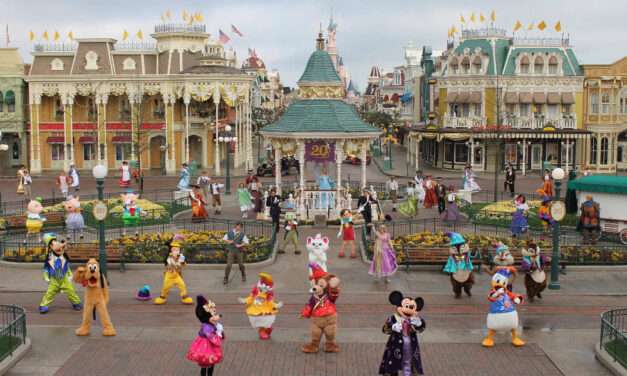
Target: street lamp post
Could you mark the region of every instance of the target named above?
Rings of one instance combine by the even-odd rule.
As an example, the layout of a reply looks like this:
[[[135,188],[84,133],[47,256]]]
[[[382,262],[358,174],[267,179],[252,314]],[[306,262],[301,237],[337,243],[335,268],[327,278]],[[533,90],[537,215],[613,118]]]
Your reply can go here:
[[[107,257],[105,245],[105,232],[104,219],[98,221],[98,229],[99,251],[99,261],[100,269],[103,274],[106,274],[107,268]],[[104,199],[104,179],[107,175],[107,167],[103,165],[96,165],[92,170],[93,175],[96,180],[98,195],[98,199],[101,203]]]
[[[559,273],[559,265],[560,251],[559,247],[560,226],[559,221],[555,221],[552,230],[552,248],[551,271],[551,280],[549,285],[549,289],[556,290],[560,290]],[[562,181],[565,174],[564,170],[558,167],[552,171],[552,176],[555,182],[555,193],[554,202],[558,202],[560,199],[560,192]]]
[[[232,129],[230,125],[226,125],[224,131],[225,129],[224,135],[219,137],[219,142],[226,144],[226,172],[225,187],[226,185],[225,194],[227,195],[231,195],[231,190],[230,167],[230,147],[231,143],[237,141],[237,137],[232,135]]]

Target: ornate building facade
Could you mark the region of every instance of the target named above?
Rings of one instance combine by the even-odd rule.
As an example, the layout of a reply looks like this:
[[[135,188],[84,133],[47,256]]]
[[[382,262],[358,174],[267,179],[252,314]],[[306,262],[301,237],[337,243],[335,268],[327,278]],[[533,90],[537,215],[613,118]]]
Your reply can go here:
[[[142,169],[158,169],[173,175],[183,162],[195,161],[200,168],[213,167],[216,174],[220,173],[220,161],[224,159],[226,148],[218,139],[227,124],[232,125],[239,140],[229,147],[235,151],[235,166],[252,166],[251,98],[250,94],[253,78],[237,67],[234,52],[225,52],[222,43],[210,38],[204,25],[159,24],[155,26],[151,42],[121,42],[108,38],[78,39],[72,44],[57,44],[35,45],[32,65],[25,79],[28,85],[30,118],[28,126],[30,145],[30,166],[33,174],[48,170],[67,169],[72,162],[80,169],[87,169],[100,162],[114,170],[125,160],[139,161]]]
[[[19,53],[17,48],[0,48],[0,145],[5,145],[6,150],[0,150],[0,170],[18,167],[22,164],[26,164],[27,154],[27,139],[24,131],[25,127],[26,116],[25,109],[26,87],[23,79],[25,66]]]
[[[254,92],[253,107],[275,111],[285,106],[285,100],[280,75],[277,70],[268,71],[264,62],[257,54],[255,50],[251,50],[247,59],[242,62],[242,70],[256,78],[254,85]]]
[[[423,160],[434,166],[446,168],[461,168],[471,164],[475,170],[488,170],[501,169],[509,162],[522,171],[542,169],[547,166],[562,166],[569,169],[583,160],[585,143],[589,134],[583,127],[583,72],[567,39],[536,38],[530,39],[508,36],[505,30],[490,27],[482,29],[465,29],[458,41],[448,43],[447,49],[435,62],[422,90],[422,95],[429,103],[428,119],[426,123],[414,128],[412,135],[412,156],[417,166]]]
[[[586,129],[592,132],[592,136],[586,146],[586,162],[591,170],[600,173],[614,173],[618,169],[627,170],[627,56],[611,64],[582,65],[585,78],[584,85],[584,122]]]

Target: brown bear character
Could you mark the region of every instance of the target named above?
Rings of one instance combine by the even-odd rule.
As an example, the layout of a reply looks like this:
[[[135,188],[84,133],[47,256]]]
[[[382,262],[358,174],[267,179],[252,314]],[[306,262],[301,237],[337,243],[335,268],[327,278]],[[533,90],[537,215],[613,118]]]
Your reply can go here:
[[[322,270],[319,266],[315,265],[312,272],[312,286],[310,290],[311,296],[308,303],[301,311],[301,317],[307,318],[311,318],[311,342],[302,347],[302,351],[306,353],[318,353],[322,334],[326,336],[326,340],[324,352],[335,353],[339,352],[339,346],[335,343],[337,327],[337,313],[335,303],[339,296],[340,290],[339,286],[340,282],[339,278]]]

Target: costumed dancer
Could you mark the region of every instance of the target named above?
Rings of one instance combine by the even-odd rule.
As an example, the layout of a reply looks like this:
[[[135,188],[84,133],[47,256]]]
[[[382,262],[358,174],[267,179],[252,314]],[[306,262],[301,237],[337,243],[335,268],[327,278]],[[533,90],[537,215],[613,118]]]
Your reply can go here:
[[[127,161],[123,161],[121,168],[120,166],[121,177],[119,181],[119,187],[122,188],[126,188],[130,187],[131,179],[131,173],[130,168]]]
[[[275,302],[273,289],[274,283],[271,275],[263,272],[259,274],[259,280],[256,285],[252,288],[251,293],[245,298],[238,298],[239,302],[246,305],[246,314],[248,315],[251,326],[257,329],[260,340],[267,340],[271,338],[271,334],[273,329],[273,325],[280,308],[283,306],[283,302]]]
[[[437,180],[436,189],[436,195],[438,203],[438,213],[441,214],[445,211],[446,207],[447,193],[447,189],[444,184],[438,181]]]
[[[406,188],[407,201],[404,202],[399,205],[399,212],[403,215],[408,217],[412,217],[416,215],[418,210],[418,201],[417,203],[415,184],[413,181],[409,181]]]
[[[568,184],[565,198],[566,212],[569,214],[573,214],[577,213],[578,207],[577,200],[576,189],[570,188],[570,182],[577,179],[577,170],[578,169],[574,168],[569,171],[568,178],[569,184]]]
[[[141,208],[137,204],[137,200],[140,195],[130,192],[129,193],[123,194],[121,196],[123,204],[123,213],[122,217],[124,226],[123,229],[123,236],[126,236],[126,231],[127,227],[134,227],[136,237],[138,233],[137,227],[140,219]]]
[[[296,213],[292,210],[285,212],[285,222],[284,231],[285,229],[284,238],[284,242],[282,247],[279,253],[284,253],[288,245],[292,244],[294,249],[294,253],[298,255],[301,253],[299,249],[299,241],[298,222],[296,219]]]
[[[41,242],[41,230],[46,220],[46,218],[40,214],[43,212],[42,200],[39,196],[35,199],[28,202],[27,209],[27,218],[25,224],[27,230],[27,234],[23,242],[26,243],[29,238],[33,235],[36,235],[39,242]]]
[[[395,308],[395,313],[388,318],[385,323],[382,330],[384,334],[389,335],[379,370],[379,375],[398,375],[400,371],[403,376],[424,375],[423,370],[417,333],[422,333],[426,327],[426,323],[418,314],[424,306],[424,302],[423,298],[419,297],[414,298],[406,297],[399,291],[394,291],[389,294],[389,301]]]
[[[220,322],[222,315],[218,314],[215,303],[206,299],[203,295],[198,295],[195,312],[196,316],[201,323],[200,329],[196,338],[191,344],[186,356],[187,359],[196,363],[201,367],[201,376],[212,376],[214,371],[214,366],[222,361],[223,357],[222,343],[225,338],[223,325]]]
[[[329,239],[326,237],[322,237],[321,234],[316,234],[316,237],[307,237],[306,242],[306,247],[308,251],[308,256],[309,276],[311,277],[313,274],[313,268],[317,266],[322,270],[326,272],[327,270],[327,252],[329,248]]]
[[[301,317],[310,319],[311,323],[310,328],[311,342],[302,346],[301,350],[305,353],[318,353],[323,333],[326,339],[324,351],[330,353],[338,353],[340,349],[336,342],[337,326],[338,317],[335,303],[340,294],[340,279],[334,275],[323,271],[319,266],[315,265],[311,276],[312,284],[310,291],[311,295],[308,302],[301,312]]]
[[[224,187],[224,184],[219,183],[215,182],[213,182],[209,185],[212,196],[212,206],[215,210],[215,214],[217,215],[221,214],[222,205],[221,198],[221,189],[225,188]]]
[[[517,330],[519,322],[518,314],[515,306],[522,303],[523,299],[522,295],[515,294],[507,289],[508,277],[500,272],[498,272],[492,276],[491,283],[492,288],[489,293],[488,298],[490,305],[490,309],[487,318],[487,327],[488,331],[487,336],[483,339],[482,344],[485,347],[494,347],[494,336],[497,331],[504,331],[506,330],[511,332],[511,344],[517,347],[523,346],[526,343],[518,337]]]
[[[164,261],[165,268],[163,286],[160,296],[154,299],[154,304],[161,305],[166,303],[169,291],[172,287],[176,287],[180,290],[181,303],[186,304],[193,304],[193,299],[187,295],[187,290],[185,282],[182,277],[182,269],[186,264],[185,257],[181,251],[181,243],[184,239],[182,235],[178,234],[175,234],[169,244],[170,250]]]
[[[350,256],[352,259],[357,257],[356,251],[354,227],[352,213],[349,209],[343,209],[340,214],[340,230],[337,235],[337,236],[342,238],[342,243],[339,250],[338,257],[345,257],[345,250],[346,246],[350,246],[351,251]]]
[[[476,184],[475,178],[475,174],[470,165],[466,165],[464,172],[463,183],[463,187],[465,191],[478,192],[481,190],[477,182]]]
[[[600,205],[594,201],[592,195],[587,195],[585,200],[581,206],[581,212],[578,225],[581,228],[583,240],[583,244],[595,244],[599,236],[600,228]]]
[[[357,204],[358,208],[357,210],[362,216],[364,220],[366,228],[367,234],[369,235],[371,234],[372,220],[372,208],[374,200],[371,196],[370,192],[364,188],[362,196],[359,197]]]
[[[183,163],[181,172],[179,176],[179,180],[177,186],[178,190],[183,191],[187,191],[189,190],[190,178],[190,174],[187,163]]]
[[[326,165],[324,167],[323,165],[320,175],[316,178],[319,190],[323,190],[330,191],[334,188],[335,185],[333,179],[328,175]],[[318,199],[318,208],[324,209],[333,208],[333,203],[331,199],[329,199],[328,194],[321,194]],[[325,192],[330,194],[332,192]]]
[[[515,279],[517,274],[517,270],[514,266],[515,260],[508,247],[501,242],[496,243],[496,255],[492,259],[492,264],[489,268],[485,267],[483,268],[491,275],[498,273],[500,273],[508,278],[507,288],[509,291],[513,291],[513,283]]]
[[[515,211],[512,215],[511,232],[513,237],[517,237],[528,232],[529,225],[528,224],[527,215],[529,210],[529,206],[526,202],[526,197],[522,194],[518,194],[514,200],[515,207]]]
[[[449,184],[447,197],[447,203],[446,207],[442,213],[441,212],[440,218],[442,221],[451,222],[457,222],[461,216],[457,203],[457,196],[454,190],[454,186],[450,185]]]
[[[66,294],[74,310],[79,311],[82,309],[81,299],[76,293],[72,283],[72,272],[70,266],[70,261],[65,251],[66,242],[62,240],[58,241],[56,233],[46,233],[44,236],[44,243],[47,249],[47,256],[43,268],[43,278],[48,284],[48,288],[39,305],[39,313],[44,314],[49,311],[49,306],[54,300],[56,296],[60,293]]]
[[[462,294],[462,288],[469,297],[472,296],[471,290],[474,283],[474,280],[472,258],[469,247],[462,235],[458,233],[452,232],[447,234],[450,240],[449,257],[443,271],[450,274],[450,279],[455,297],[459,299]]]
[[[539,247],[536,243],[531,241],[522,250],[522,256],[523,256],[520,268],[525,274],[525,285],[529,301],[533,302],[535,297],[542,299],[541,293],[547,286],[547,278],[544,269],[551,259],[541,254],[541,251]]]
[[[392,211],[396,213],[397,206],[397,202],[399,185],[394,176],[391,176],[389,180],[386,183],[386,188],[389,194],[393,206]]]
[[[542,188],[541,188],[545,195],[552,197],[554,196],[553,187],[553,179],[551,173],[548,169],[545,169],[542,181],[543,181],[543,185]]]
[[[432,180],[432,178],[429,174],[424,183],[425,192],[424,207],[428,209],[432,207],[437,206],[437,197],[435,189],[437,184]]]
[[[208,213],[205,207],[207,204],[201,192],[201,189],[199,185],[189,185],[192,189],[189,193],[192,209],[192,221],[200,221],[204,220],[208,218]]]
[[[75,330],[75,335],[80,336],[89,336],[92,322],[96,320],[96,314],[98,315],[102,329],[102,336],[116,336],[116,331],[111,321],[107,306],[110,298],[109,289],[109,285],[105,275],[101,271],[98,261],[94,258],[90,258],[85,265],[78,267],[73,277],[73,281],[80,284],[84,287],[84,308],[80,327]]]
[[[249,191],[244,183],[240,183],[238,189],[238,198],[241,214],[242,212],[242,218],[247,218],[250,210],[254,208],[252,201],[253,197]]]
[[[395,273],[398,267],[396,260],[396,253],[390,242],[391,237],[385,225],[381,224],[375,233],[375,243],[373,255],[369,271],[369,274],[374,276],[378,280],[384,277],[385,283],[389,283],[389,277]]]
[[[421,171],[417,171],[416,175],[414,178],[415,193],[418,201],[421,205],[424,202],[426,194],[426,192],[424,188],[424,178]]]
[[[542,189],[535,191],[542,196],[542,201],[541,205],[538,210],[538,218],[542,221],[543,229],[545,233],[549,231],[553,226],[556,222],[552,217],[551,212],[550,212],[552,196],[548,195],[546,191]]]
[[[515,185],[516,173],[511,163],[508,163],[506,169],[504,185],[504,191],[508,191],[509,189],[511,197],[514,197],[515,191]]]
[[[64,204],[65,209],[66,213],[66,220],[65,218],[67,238],[69,238],[69,234],[73,235],[74,240],[77,232],[82,240],[84,236],[83,233],[85,225],[84,223],[84,219],[81,212],[79,197],[68,196],[68,197]]]

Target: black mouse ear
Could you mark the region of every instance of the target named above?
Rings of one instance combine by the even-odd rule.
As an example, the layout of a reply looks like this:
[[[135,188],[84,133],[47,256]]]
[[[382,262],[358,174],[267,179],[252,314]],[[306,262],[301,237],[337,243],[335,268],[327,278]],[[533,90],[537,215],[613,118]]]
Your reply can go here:
[[[207,304],[207,299],[203,296],[201,295],[197,295],[197,305],[201,306],[205,306],[203,305]]]
[[[396,306],[400,306],[402,302],[403,298],[403,294],[399,291],[392,291],[389,295],[389,301],[392,305]]]
[[[417,308],[417,312],[418,311],[422,310],[424,306],[424,302],[423,298],[419,297],[417,297],[413,300],[415,300]]]

